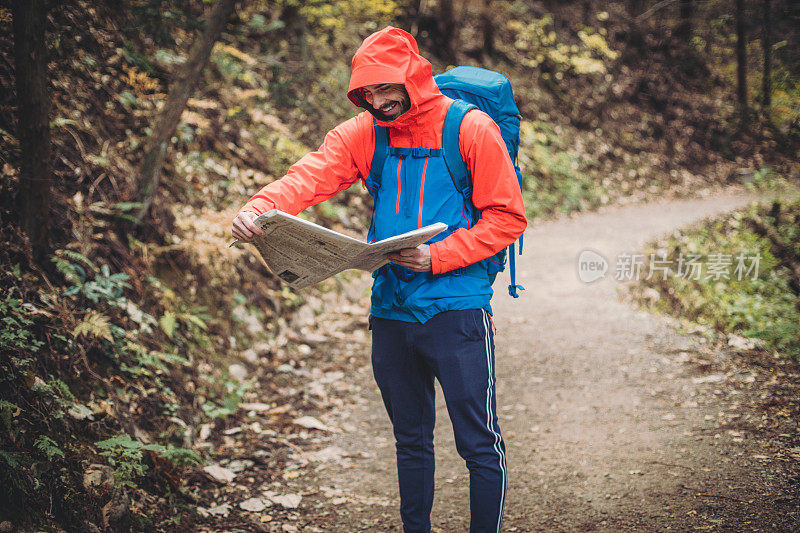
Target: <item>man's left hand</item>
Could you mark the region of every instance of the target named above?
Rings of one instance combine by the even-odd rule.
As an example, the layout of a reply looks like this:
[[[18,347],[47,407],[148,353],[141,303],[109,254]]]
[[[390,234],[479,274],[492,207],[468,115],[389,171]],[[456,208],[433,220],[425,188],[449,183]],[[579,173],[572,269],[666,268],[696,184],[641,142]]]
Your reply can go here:
[[[383,256],[390,261],[414,271],[419,272],[426,272],[432,270],[430,245],[422,244],[415,248],[407,248]]]

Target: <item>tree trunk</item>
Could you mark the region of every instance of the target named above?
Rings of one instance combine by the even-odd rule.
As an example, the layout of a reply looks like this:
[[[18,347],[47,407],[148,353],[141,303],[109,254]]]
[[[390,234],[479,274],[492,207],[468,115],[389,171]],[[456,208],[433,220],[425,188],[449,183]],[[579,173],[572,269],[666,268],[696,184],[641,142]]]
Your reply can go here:
[[[680,21],[675,34],[680,38],[688,45],[691,41],[693,30],[693,21],[694,5],[693,0],[680,0],[679,7],[679,15]]]
[[[762,107],[767,112],[771,105],[771,92],[772,88],[771,81],[771,63],[772,41],[771,12],[770,0],[763,0],[763,33],[762,37],[763,55],[762,92]]]
[[[490,57],[495,54],[495,36],[494,23],[492,15],[492,4],[491,0],[484,0],[484,4],[481,16],[481,21],[483,36],[483,52],[484,56]]]
[[[737,66],[737,105],[739,114],[742,119],[746,119],[748,111],[747,91],[746,56],[745,26],[744,21],[744,0],[736,0],[736,26],[737,42],[736,46]]]
[[[456,24],[453,0],[439,0],[439,14],[438,19],[439,29],[437,42],[442,58],[452,64],[456,61],[455,46]]]
[[[49,116],[50,99],[47,84],[47,53],[45,41],[47,10],[45,0],[14,0],[12,7],[14,38],[15,72],[18,112],[17,128],[21,151],[20,178],[18,189],[18,203],[20,207],[20,222],[30,241],[35,260],[40,261],[47,249],[47,238],[50,204],[50,192],[52,179]]]
[[[410,32],[419,42],[420,38],[419,29],[421,25],[422,19],[426,14],[427,4],[427,0],[417,0],[415,13],[413,21],[411,27]]]
[[[713,25],[710,22],[705,24],[704,41],[704,48],[703,53],[707,61],[711,62],[714,59],[711,57],[712,43],[716,38],[716,36]]]
[[[166,103],[146,144],[144,157],[139,170],[139,199],[143,205],[137,217],[140,222],[147,213],[158,188],[161,169],[165,158],[169,142],[176,128],[188,100],[210,56],[212,50],[238,0],[218,0],[204,18],[204,29],[192,45],[188,59],[180,68],[170,87]]]
[[[309,53],[308,38],[309,29],[307,19],[305,15],[301,13],[302,3],[297,3],[287,2],[281,11],[279,19],[285,24],[285,30],[286,34],[294,34],[294,40],[290,43],[298,50],[302,63],[308,63],[310,55]]]
[[[561,11],[558,9],[562,3],[561,1],[557,0],[545,0],[543,1],[545,11],[552,17],[553,24],[553,28],[557,33],[563,26],[563,18],[561,15]]]
[[[296,32],[301,61],[305,64],[310,63],[309,37],[308,39],[309,32],[308,21],[306,17],[301,15],[298,21]]]
[[[637,17],[642,11],[642,0],[627,0],[627,8],[630,18]]]
[[[584,25],[591,26],[594,21],[592,15],[592,0],[583,0],[582,5],[582,21]]]

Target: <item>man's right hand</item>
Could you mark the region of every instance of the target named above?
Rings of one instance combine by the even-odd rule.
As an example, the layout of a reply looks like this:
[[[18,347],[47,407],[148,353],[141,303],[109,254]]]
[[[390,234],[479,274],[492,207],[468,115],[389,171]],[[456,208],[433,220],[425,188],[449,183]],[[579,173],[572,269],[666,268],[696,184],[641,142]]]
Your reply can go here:
[[[238,214],[234,219],[232,225],[232,235],[241,242],[250,242],[254,237],[256,235],[264,236],[265,234],[262,229],[257,226],[253,221],[259,216],[255,213],[246,211]]]

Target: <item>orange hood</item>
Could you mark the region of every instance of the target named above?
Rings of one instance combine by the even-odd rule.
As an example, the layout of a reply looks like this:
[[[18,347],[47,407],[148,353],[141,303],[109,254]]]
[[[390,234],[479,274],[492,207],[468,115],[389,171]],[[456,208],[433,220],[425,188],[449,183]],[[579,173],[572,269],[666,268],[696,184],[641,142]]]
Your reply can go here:
[[[433,79],[431,64],[419,54],[418,46],[412,35],[403,30],[389,26],[366,38],[355,54],[352,61],[352,71],[348,91],[348,97],[357,107],[364,107],[363,102],[353,93],[356,89],[368,85],[390,83],[404,85],[410,97],[410,109],[389,123],[377,121],[384,126],[400,127],[414,123],[420,123],[419,118],[430,109],[435,99],[443,97]]]

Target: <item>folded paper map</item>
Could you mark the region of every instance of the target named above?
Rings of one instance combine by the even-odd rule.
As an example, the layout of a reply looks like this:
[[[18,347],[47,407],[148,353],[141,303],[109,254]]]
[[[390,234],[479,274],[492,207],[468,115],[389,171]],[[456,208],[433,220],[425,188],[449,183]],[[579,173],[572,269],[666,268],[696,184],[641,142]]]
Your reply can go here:
[[[445,223],[437,223],[373,243],[367,243],[283,212],[274,209],[254,219],[255,223],[265,231],[265,236],[256,236],[252,241],[270,270],[279,278],[296,290],[316,283],[347,269],[358,269],[371,272],[388,263],[383,255],[406,248],[413,248],[427,241],[448,227]]]

